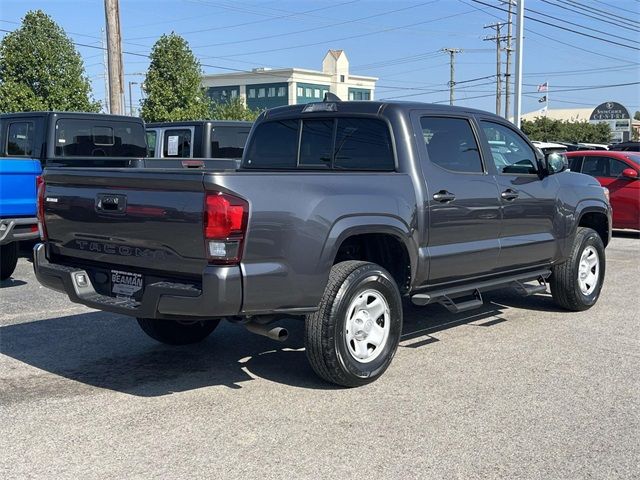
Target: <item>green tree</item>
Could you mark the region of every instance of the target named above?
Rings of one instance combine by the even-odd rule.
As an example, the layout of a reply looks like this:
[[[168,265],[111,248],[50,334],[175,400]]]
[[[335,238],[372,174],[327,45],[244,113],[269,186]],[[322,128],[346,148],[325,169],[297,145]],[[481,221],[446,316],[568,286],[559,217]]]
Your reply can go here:
[[[634,115],[634,119],[640,121],[640,111],[636,111]]]
[[[262,110],[248,108],[241,99],[240,97],[236,97],[224,102],[213,102],[211,106],[211,118],[217,120],[239,120],[254,121],[260,114]]]
[[[82,58],[65,32],[50,17],[40,10],[27,12],[20,27],[5,36],[0,43],[0,112],[9,112],[43,110],[72,111],[99,111],[100,103],[93,100],[89,81],[85,74]]]
[[[521,127],[523,132],[532,140],[553,142],[556,141],[579,143],[583,142],[590,143],[609,143],[611,139],[611,130],[609,125],[605,123],[592,124],[586,121],[580,122],[574,122],[550,119],[546,117],[539,117],[532,121],[523,120]]]
[[[154,45],[151,54],[151,62],[144,83],[146,98],[142,101],[141,116],[147,122],[196,120],[206,119],[210,112],[210,101],[201,85],[202,73],[200,64],[184,39],[174,33],[162,36]]]

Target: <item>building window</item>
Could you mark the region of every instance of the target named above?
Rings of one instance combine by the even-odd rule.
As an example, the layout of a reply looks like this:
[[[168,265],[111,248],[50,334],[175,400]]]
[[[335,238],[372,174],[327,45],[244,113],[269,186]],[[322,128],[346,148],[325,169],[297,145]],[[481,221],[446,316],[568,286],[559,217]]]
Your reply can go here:
[[[354,92],[349,92],[349,100],[352,101],[355,99],[354,94]]]
[[[256,90],[254,88],[250,88],[248,92],[248,97],[251,98],[255,98],[256,96]]]
[[[363,95],[363,99],[365,100],[369,100],[371,99],[370,92],[365,92]]]
[[[297,87],[297,96],[301,97],[304,96],[304,91],[302,87]]]
[[[323,89],[322,92],[322,98],[324,98],[328,92],[328,90],[327,89]]]
[[[310,88],[305,88],[305,96],[309,98],[312,98],[312,89]]]
[[[270,97],[275,97],[276,95],[276,88],[274,87],[269,87],[268,90],[267,96]]]
[[[231,98],[236,98],[238,95],[238,91],[236,90],[231,90]]]
[[[284,87],[278,87],[277,96],[280,97],[284,97],[286,94],[286,88]]]
[[[316,98],[320,98],[320,89],[316,88],[315,90],[314,88],[314,97]]]
[[[340,75],[340,82],[344,83],[345,81],[345,77],[344,75]]]
[[[259,88],[258,91],[258,98],[264,98],[265,96],[266,91],[265,88]]]

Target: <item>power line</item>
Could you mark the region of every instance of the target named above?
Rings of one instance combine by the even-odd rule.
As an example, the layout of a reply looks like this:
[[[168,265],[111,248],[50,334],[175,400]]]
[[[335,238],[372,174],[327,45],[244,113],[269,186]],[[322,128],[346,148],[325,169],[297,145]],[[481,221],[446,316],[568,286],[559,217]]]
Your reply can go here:
[[[577,46],[560,40],[547,34],[542,34],[528,27],[524,30],[529,33],[569,47],[578,50],[594,55],[618,61],[628,65],[632,64],[636,65],[640,64],[637,62],[631,62],[627,59],[623,59]],[[471,4],[464,0],[458,0],[459,2],[471,7],[492,17],[501,20],[502,18],[485,9],[480,8]],[[505,11],[492,5],[487,6],[503,11]]]
[[[622,40],[634,43],[636,40],[623,37],[619,35],[614,35],[610,33],[590,27],[579,24],[575,22],[570,23],[576,27],[582,28],[591,31],[599,33],[613,37]],[[544,17],[563,22],[567,20],[529,8],[526,8],[526,10],[533,13]]]
[[[634,46],[628,45],[601,37],[582,32],[569,28],[565,26],[557,25],[556,24],[525,15],[526,19],[569,32],[586,37],[602,41],[608,43],[616,45],[635,50],[640,50],[640,48]],[[484,2],[480,0],[470,0],[472,1],[504,12],[508,12],[508,11],[500,7],[489,4]],[[616,38],[621,38],[614,35],[610,35]]]
[[[252,25],[269,21],[277,20],[304,15],[318,11],[329,9],[335,9],[336,7],[359,2],[360,0],[352,0],[340,3],[331,3],[330,5],[305,11],[301,12],[293,12],[280,16],[268,16],[270,17],[231,25],[225,25],[183,32],[179,33],[182,35],[187,35],[195,33],[202,33],[215,30],[216,31]],[[130,40],[139,40],[153,38],[157,38],[157,35],[150,36],[131,37]],[[199,17],[190,17],[187,19],[196,18],[201,18]],[[168,23],[166,22],[156,22],[159,23]],[[153,23],[146,25],[154,25]]]
[[[282,51],[320,45],[324,45],[329,42],[334,42],[353,39],[381,33],[385,33],[398,30],[404,29],[408,27],[435,22],[450,18],[472,13],[474,11],[467,11],[436,18],[393,27],[390,27],[375,31],[343,37],[330,39],[326,39],[321,41],[304,44],[293,45],[285,47],[275,48],[250,52],[229,54],[224,56],[214,57],[224,59],[231,57],[253,55],[265,53],[270,53],[278,51]],[[211,57],[201,57],[204,58],[213,58]]]
[[[625,12],[631,13],[633,14],[637,14],[639,13],[638,10],[634,11],[628,10],[623,8],[619,6],[616,6],[609,4],[606,2],[599,0],[595,0],[599,3],[606,5],[612,8],[616,8]]]
[[[438,2],[440,0],[431,0],[426,2],[397,9],[390,10],[359,18],[347,20],[331,24],[289,32],[285,32],[257,37],[243,40],[222,42],[205,45],[194,46],[193,48],[206,48],[225,45],[245,43],[292,35],[338,26],[353,23],[362,20],[388,15],[402,11],[404,11]]]
[[[610,20],[601,16],[596,16],[574,8],[564,5],[555,3],[548,0],[539,0],[548,4],[556,7],[562,9],[593,19],[597,20],[604,23],[636,32],[640,32],[640,29],[622,24],[619,20],[615,21]]]

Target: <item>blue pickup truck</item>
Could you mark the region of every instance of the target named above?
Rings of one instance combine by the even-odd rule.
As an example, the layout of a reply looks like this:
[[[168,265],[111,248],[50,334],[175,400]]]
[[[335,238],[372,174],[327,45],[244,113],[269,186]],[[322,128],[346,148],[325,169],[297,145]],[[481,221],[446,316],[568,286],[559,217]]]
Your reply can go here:
[[[36,202],[38,180],[44,166],[91,167],[119,167],[140,166],[131,164],[147,156],[144,122],[138,118],[90,113],[48,112],[29,112],[0,115],[0,280],[5,280],[12,275],[17,262],[19,242],[38,238]]]

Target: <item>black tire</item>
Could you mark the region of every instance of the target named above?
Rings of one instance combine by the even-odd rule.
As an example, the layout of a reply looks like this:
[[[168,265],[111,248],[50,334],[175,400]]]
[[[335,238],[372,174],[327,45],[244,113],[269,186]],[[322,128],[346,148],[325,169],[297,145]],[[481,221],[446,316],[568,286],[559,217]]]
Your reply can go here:
[[[18,259],[18,242],[13,242],[0,246],[0,280],[5,280],[11,277],[16,267]]]
[[[397,286],[392,276],[383,268],[376,264],[359,261],[346,261],[334,265],[331,270],[328,283],[320,303],[318,311],[308,316],[305,323],[305,345],[307,357],[313,369],[320,377],[329,382],[346,387],[353,387],[371,383],[381,376],[390,364],[397,349],[402,330],[402,300]],[[346,321],[349,307],[354,300],[370,289],[384,297],[389,309],[389,327],[387,339],[377,356],[367,363],[359,362],[350,352],[347,344]]]
[[[583,311],[589,309],[597,302],[603,285],[605,274],[605,248],[599,235],[592,229],[584,227],[578,227],[568,259],[564,262],[553,267],[552,275],[549,282],[553,298],[557,305],[570,311]],[[599,265],[596,285],[590,293],[586,294],[581,290],[579,280],[579,271],[582,254],[590,246],[598,256]]]
[[[185,345],[197,343],[208,337],[218,325],[220,321],[219,319],[196,321],[187,320],[183,321],[179,320],[170,320],[146,318],[137,318],[138,323],[144,332],[150,337],[162,343],[170,345]]]

